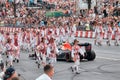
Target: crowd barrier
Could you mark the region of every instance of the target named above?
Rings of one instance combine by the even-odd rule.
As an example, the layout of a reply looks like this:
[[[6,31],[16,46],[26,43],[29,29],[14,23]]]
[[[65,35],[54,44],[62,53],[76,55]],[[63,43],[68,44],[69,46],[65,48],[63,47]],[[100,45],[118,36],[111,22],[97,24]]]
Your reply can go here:
[[[93,31],[77,31],[76,33],[76,37],[87,38],[95,38],[95,32]],[[103,38],[106,39],[108,38],[108,35],[107,37],[108,33],[103,33]],[[115,38],[115,34],[113,32],[112,34],[112,40],[116,39]],[[119,34],[119,36],[120,36],[120,35]]]
[[[86,38],[95,38],[95,32],[93,31],[77,31],[75,36],[77,37]],[[11,32],[20,31],[21,29],[22,28],[17,28],[13,27],[15,28],[11,27],[0,27],[0,31]],[[108,38],[107,33],[104,33],[103,36],[104,39],[107,39]],[[114,32],[112,35],[112,38],[114,41],[115,37]],[[34,30],[32,28],[28,28],[30,30]],[[120,36],[120,35],[119,34],[119,36]]]

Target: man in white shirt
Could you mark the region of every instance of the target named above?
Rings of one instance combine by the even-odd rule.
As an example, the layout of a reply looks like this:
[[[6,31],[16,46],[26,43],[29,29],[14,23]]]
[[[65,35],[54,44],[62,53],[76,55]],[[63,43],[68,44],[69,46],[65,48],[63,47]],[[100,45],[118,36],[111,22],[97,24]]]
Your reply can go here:
[[[52,78],[54,74],[54,70],[53,66],[49,65],[46,65],[44,68],[44,74],[43,74],[39,77],[36,79],[34,80],[52,80]]]

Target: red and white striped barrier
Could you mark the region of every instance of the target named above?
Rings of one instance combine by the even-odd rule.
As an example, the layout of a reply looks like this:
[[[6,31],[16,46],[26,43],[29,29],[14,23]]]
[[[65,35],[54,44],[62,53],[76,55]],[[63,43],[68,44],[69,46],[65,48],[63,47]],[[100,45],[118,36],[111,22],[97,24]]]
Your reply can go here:
[[[77,37],[86,38],[95,38],[95,32],[93,31],[77,31],[75,36]],[[108,38],[107,33],[104,33],[103,35],[104,37],[102,38],[107,39]],[[115,37],[114,32],[112,35],[112,38],[114,41]],[[120,36],[120,35],[119,34],[119,36]]]
[[[77,31],[75,36],[77,37],[86,38],[95,38],[95,32],[93,31]],[[9,27],[0,27],[0,31],[10,32],[14,32],[19,31],[22,29],[20,28],[15,28],[11,27],[13,28]],[[104,39],[108,38],[107,33],[104,33]],[[114,33],[112,36],[113,41],[115,38]],[[34,31],[32,30],[34,29],[30,28],[27,30]],[[120,35],[119,34],[119,36],[120,36]]]
[[[22,29],[20,28],[16,28],[4,27],[0,27],[0,31],[10,32],[14,32],[19,31]]]
[[[94,38],[95,37],[95,33],[92,31],[77,31],[76,33],[76,37],[80,37],[87,38]]]

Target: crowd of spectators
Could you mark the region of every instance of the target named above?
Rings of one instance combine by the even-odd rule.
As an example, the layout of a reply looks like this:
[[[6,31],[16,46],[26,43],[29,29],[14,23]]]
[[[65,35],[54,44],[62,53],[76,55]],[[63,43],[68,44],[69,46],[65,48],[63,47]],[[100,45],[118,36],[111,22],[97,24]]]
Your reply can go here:
[[[16,0],[16,2],[13,1],[15,0],[0,0],[0,26],[14,27],[18,26],[17,27],[37,27],[45,26],[46,27],[56,26],[54,27],[64,27],[65,25],[69,27],[72,27],[75,23],[79,31],[80,30],[94,30],[94,27],[97,22],[102,22],[104,26],[105,24],[106,26],[106,22],[110,22],[111,24],[118,23],[119,27],[120,25],[120,19],[119,15],[120,13],[116,12],[116,13],[114,12],[115,8],[119,8],[119,1],[115,0],[98,0],[97,5],[93,8],[95,9],[89,9],[91,10],[86,9],[78,11],[76,11],[76,4],[77,6],[76,0]],[[47,11],[61,11],[66,14],[70,14],[70,16],[68,17],[63,17],[65,16],[59,17],[46,17],[45,15]],[[54,4],[54,7],[50,7],[51,6],[53,6]],[[46,7],[44,6],[48,6]],[[48,7],[49,6],[49,9]]]

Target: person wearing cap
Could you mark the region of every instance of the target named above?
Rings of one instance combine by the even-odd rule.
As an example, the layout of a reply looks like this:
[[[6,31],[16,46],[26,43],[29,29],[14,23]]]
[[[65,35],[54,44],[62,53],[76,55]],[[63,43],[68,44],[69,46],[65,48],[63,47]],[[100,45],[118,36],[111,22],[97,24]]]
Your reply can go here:
[[[74,45],[72,47],[72,51],[71,55],[73,59],[74,63],[74,65],[70,68],[72,68],[72,72],[76,72],[74,73],[79,74],[79,69],[80,61],[80,57],[79,53],[83,55],[84,55],[84,53],[81,48],[82,47],[78,46],[79,41],[76,39],[74,41]]]
[[[12,80],[12,78],[17,77],[18,77],[17,73],[13,67],[9,67],[9,69],[8,67],[4,73],[4,75],[3,80]]]
[[[52,78],[54,74],[54,67],[50,65],[46,65],[44,68],[44,74],[43,74],[39,77],[36,79],[34,80],[52,80]]]

